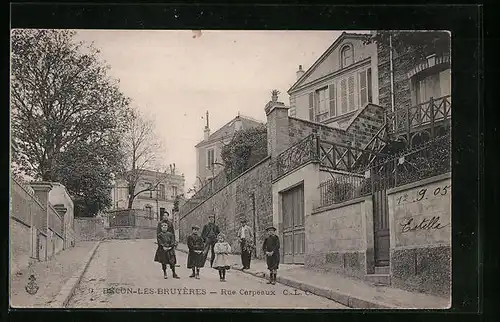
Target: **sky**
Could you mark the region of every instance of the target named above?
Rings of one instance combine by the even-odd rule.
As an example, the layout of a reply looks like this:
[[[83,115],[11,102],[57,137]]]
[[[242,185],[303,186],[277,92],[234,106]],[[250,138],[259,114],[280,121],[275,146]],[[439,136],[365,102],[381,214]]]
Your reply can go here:
[[[204,115],[209,110],[210,129],[212,133],[239,114],[266,122],[264,107],[271,98],[270,91],[277,88],[281,93],[278,99],[289,106],[289,97],[286,91],[296,82],[296,72],[300,64],[306,71],[343,31],[206,31],[196,32],[190,31],[114,30],[77,30],[77,39],[91,43],[100,50],[100,58],[110,66],[110,76],[120,80],[120,90],[147,116],[155,121],[155,131],[165,147],[162,160],[164,165],[175,163],[178,173],[184,173],[186,190],[194,185],[196,178],[196,151],[194,146],[203,139]]]

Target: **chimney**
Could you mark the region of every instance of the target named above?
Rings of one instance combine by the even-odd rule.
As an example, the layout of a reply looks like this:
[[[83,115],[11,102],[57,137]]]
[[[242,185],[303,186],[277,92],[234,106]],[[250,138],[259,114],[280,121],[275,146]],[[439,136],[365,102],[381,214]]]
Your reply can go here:
[[[235,131],[241,130],[243,126],[242,127],[242,122],[238,111],[238,114],[236,118],[234,123]]]
[[[209,120],[209,114],[207,110],[206,113],[206,125],[204,129],[204,140],[207,141],[210,135]]]
[[[297,72],[296,71],[297,79],[297,80],[301,78],[304,73],[305,73],[302,67],[302,65],[299,65],[299,68]]]

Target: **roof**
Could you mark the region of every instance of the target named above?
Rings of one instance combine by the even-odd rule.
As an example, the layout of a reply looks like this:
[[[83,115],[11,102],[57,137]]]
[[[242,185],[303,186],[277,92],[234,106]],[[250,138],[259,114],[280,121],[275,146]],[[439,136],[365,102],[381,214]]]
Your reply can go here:
[[[252,118],[247,116],[239,115],[234,118],[228,122],[209,136],[208,140],[203,140],[194,146],[197,147],[201,146],[207,143],[213,142],[219,139],[234,135],[235,130],[233,124],[238,118],[241,120],[243,129],[247,129],[255,127],[264,125],[265,123]]]
[[[344,39],[359,39],[368,37],[372,34],[362,33],[351,33],[343,32],[333,43],[314,63],[310,68],[306,70],[304,74],[293,84],[287,92],[289,95],[293,91],[311,74],[339,45]]]

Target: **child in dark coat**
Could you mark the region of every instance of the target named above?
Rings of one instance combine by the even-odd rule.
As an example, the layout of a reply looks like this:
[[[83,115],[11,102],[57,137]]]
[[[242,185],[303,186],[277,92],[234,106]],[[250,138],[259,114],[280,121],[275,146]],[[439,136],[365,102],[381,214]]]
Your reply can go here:
[[[173,234],[168,230],[168,223],[162,223],[161,228],[161,232],[158,233],[157,238],[158,247],[155,256],[154,261],[162,263],[162,269],[164,274],[164,278],[167,279],[167,274],[166,270],[168,264],[169,265],[175,279],[179,279],[179,277],[175,271],[176,260],[175,247],[175,238]]]
[[[276,282],[277,272],[279,265],[280,256],[279,252],[280,244],[278,236],[277,237],[275,233],[277,228],[270,227],[265,230],[268,232],[268,237],[264,241],[262,249],[266,256],[266,260],[268,268],[270,272],[270,276],[269,280],[267,284],[275,285]]]
[[[194,277],[199,280],[199,271],[201,267],[204,267],[205,259],[203,252],[205,247],[204,242],[201,236],[199,236],[199,228],[196,224],[192,228],[192,233],[187,239],[187,245],[189,250],[187,262],[187,269],[192,268],[192,274],[188,277]]]

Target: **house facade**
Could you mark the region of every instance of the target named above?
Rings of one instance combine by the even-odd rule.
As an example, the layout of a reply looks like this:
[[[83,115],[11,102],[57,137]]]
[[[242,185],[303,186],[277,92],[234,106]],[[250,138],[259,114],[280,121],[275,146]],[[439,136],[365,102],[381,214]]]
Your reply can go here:
[[[141,176],[136,187],[136,192],[152,187],[154,189],[142,192],[134,198],[132,209],[146,210],[147,217],[155,219],[159,219],[160,214],[165,213],[171,216],[176,196],[184,194],[185,184],[185,180],[184,175],[175,173],[175,168],[168,173],[146,170],[141,170]],[[128,208],[128,194],[127,181],[118,177],[115,181],[111,191],[112,201],[112,205],[111,210],[120,210]]]
[[[196,150],[197,164],[197,177],[195,187],[199,188],[205,184],[210,179],[216,176],[223,168],[221,154],[223,146],[229,143],[236,131],[243,130],[263,125],[263,123],[246,116],[238,115],[216,131],[211,133],[209,125],[209,115],[207,110],[206,119],[207,123],[204,129],[204,139],[195,146]]]
[[[378,104],[378,71],[377,48],[375,44],[365,44],[367,34],[345,33],[344,31],[310,68],[304,71],[301,64],[297,73],[297,81],[288,91],[290,98],[290,116],[315,122],[319,122],[334,127],[340,128],[345,127],[354,114],[369,103]]]

